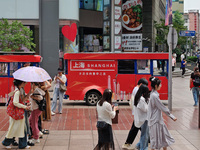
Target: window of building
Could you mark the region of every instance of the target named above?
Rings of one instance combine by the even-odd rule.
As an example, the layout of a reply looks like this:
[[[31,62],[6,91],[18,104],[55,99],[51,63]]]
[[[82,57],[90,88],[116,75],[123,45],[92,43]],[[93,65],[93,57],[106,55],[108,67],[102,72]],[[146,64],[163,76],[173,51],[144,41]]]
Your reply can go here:
[[[137,72],[140,74],[150,74],[150,60],[137,60]]]
[[[179,1],[179,4],[183,4],[184,2],[183,1]]]
[[[103,11],[103,0],[79,0],[79,8],[84,9],[90,10]]]
[[[0,76],[7,76],[8,74],[8,63],[0,63]]]
[[[118,73],[121,74],[134,74],[134,60],[118,60]]]

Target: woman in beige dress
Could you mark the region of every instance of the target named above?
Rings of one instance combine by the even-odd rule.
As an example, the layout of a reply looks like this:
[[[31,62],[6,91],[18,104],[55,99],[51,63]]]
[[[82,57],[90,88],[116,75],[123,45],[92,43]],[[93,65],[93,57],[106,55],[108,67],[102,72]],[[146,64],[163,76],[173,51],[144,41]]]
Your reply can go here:
[[[23,119],[16,120],[11,117],[9,117],[9,126],[8,131],[5,137],[5,138],[2,143],[5,147],[7,149],[11,149],[11,146],[10,146],[14,139],[14,137],[18,137],[19,139],[19,149],[28,149],[31,147],[27,145],[27,134],[25,122],[25,117],[23,117]],[[14,79],[14,86],[16,87],[15,90],[11,96],[15,96],[13,98],[13,105],[19,108],[24,108],[22,109],[30,110],[30,106],[25,106],[27,105],[22,104],[22,99],[20,95],[20,89],[24,87],[26,84],[27,83],[19,80]]]

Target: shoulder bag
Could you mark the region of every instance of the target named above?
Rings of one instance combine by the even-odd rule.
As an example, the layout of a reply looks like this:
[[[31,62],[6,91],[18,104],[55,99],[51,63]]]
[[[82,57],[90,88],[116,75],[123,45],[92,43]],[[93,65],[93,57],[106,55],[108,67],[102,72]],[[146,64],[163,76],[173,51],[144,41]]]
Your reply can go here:
[[[59,88],[61,92],[63,92],[67,91],[66,85],[65,84],[61,84],[60,82],[60,88]]]
[[[11,117],[16,120],[20,120],[23,119],[24,115],[24,109],[23,108],[19,108],[15,106],[14,106],[13,102],[14,94],[11,98],[10,96],[10,100],[8,104],[7,110],[7,114]],[[21,99],[20,97],[19,99],[19,103],[23,104],[22,100]]]

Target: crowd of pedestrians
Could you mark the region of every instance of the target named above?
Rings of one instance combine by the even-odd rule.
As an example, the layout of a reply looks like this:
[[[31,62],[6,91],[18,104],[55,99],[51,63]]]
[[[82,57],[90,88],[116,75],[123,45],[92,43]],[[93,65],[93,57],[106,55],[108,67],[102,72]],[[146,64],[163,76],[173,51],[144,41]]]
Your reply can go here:
[[[54,79],[55,81],[54,100],[51,106],[50,96],[48,90],[53,84],[51,84],[51,80],[42,82],[31,82],[31,87],[30,91],[26,94],[24,88],[27,83],[18,79],[14,79],[13,83],[16,89],[9,94],[10,97],[7,106],[7,112],[9,116],[9,128],[4,140],[2,142],[6,149],[11,149],[11,146],[17,146],[21,149],[29,149],[36,144],[40,142],[40,138],[42,138],[44,134],[49,134],[49,130],[43,128],[43,121],[47,121],[51,120],[52,110],[55,112],[56,106],[55,101],[57,104],[57,95],[59,95],[59,105],[58,110],[61,115],[62,111],[62,104],[64,93],[63,91],[59,92],[60,90],[59,84],[65,84],[66,80],[66,76],[62,74],[62,70],[58,69],[58,75]],[[30,63],[25,63],[24,67],[30,66]],[[18,141],[15,140],[18,139]]]
[[[143,78],[139,80],[137,86],[133,89],[132,96],[132,103],[131,101],[132,109],[132,113],[134,117],[133,123],[125,143],[122,146],[123,149],[134,150],[132,149],[144,150],[148,150],[148,142],[152,150],[156,149],[160,149],[167,150],[167,147],[175,142],[168,130],[165,124],[162,115],[162,111],[168,116],[175,121],[177,120],[176,117],[171,114],[168,108],[165,107],[160,100],[159,95],[157,91],[162,87],[161,81],[157,78],[152,76],[149,80],[151,84],[151,93],[149,90],[148,85],[148,81]],[[103,94],[102,98],[97,104],[97,114],[98,118],[97,122],[98,136],[98,143],[94,150],[114,150],[114,143],[112,129],[112,121],[111,119],[115,117],[118,107],[114,106],[111,102],[112,96],[112,90],[106,89]],[[140,139],[134,148],[132,144],[139,130],[141,131]]]

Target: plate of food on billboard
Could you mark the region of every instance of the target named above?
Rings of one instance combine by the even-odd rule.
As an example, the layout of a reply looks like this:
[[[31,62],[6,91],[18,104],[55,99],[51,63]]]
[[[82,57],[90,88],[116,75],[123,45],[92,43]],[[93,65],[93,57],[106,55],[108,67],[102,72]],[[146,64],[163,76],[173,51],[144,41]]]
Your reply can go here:
[[[142,0],[133,0],[129,1],[126,1],[122,6],[122,25],[126,30],[131,31],[136,31],[141,29],[142,27]]]

